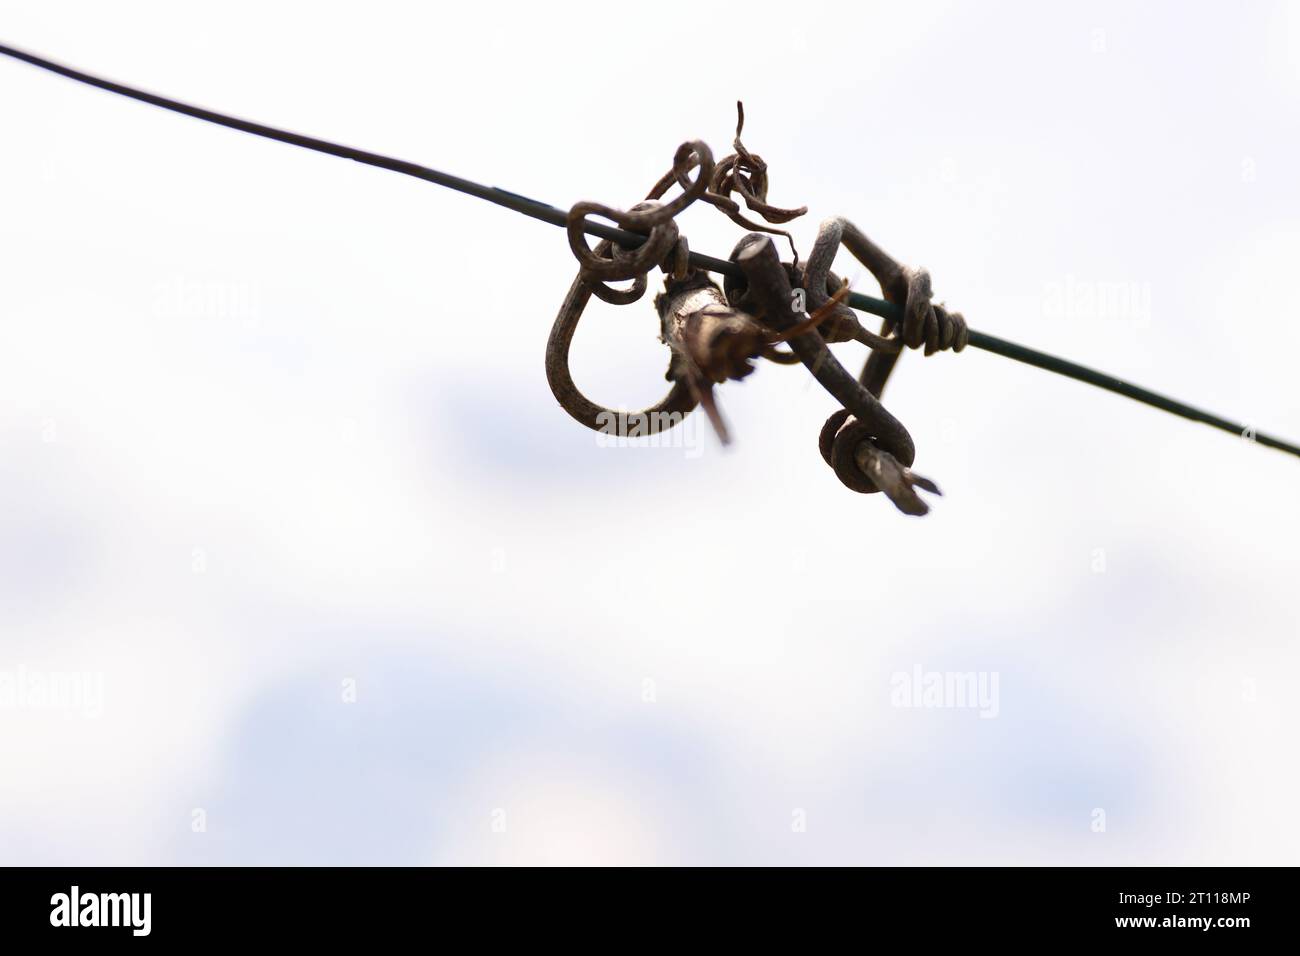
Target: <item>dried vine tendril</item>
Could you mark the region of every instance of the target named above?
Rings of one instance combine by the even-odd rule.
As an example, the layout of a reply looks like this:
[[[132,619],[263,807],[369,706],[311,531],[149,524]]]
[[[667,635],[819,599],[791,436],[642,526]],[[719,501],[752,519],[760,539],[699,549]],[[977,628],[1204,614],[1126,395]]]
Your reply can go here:
[[[684,276],[690,251],[680,234],[674,217],[705,193],[714,168],[712,152],[702,141],[683,143],[675,155],[671,172],[652,189],[646,200],[625,212],[595,202],[579,202],[570,209],[567,219],[567,231],[570,247],[579,261],[582,277],[598,297],[613,304],[627,304],[639,300],[646,290],[646,274],[655,267],[663,265],[671,253],[674,273]],[[585,229],[589,215],[600,216],[631,232],[648,235],[647,241],[630,251],[605,240],[594,251],[588,246]],[[674,181],[682,185],[683,192],[669,203],[658,202]],[[608,280],[634,280],[628,290],[617,290],[607,285]],[[698,166],[699,172],[694,180],[689,179],[689,172]]]
[[[789,243],[796,263],[799,256],[790,232],[754,222],[741,214],[739,202],[732,198],[732,192],[739,192],[749,210],[758,213],[767,223],[782,224],[807,214],[807,207],[781,208],[767,203],[768,178],[766,162],[759,156],[746,149],[741,140],[744,123],[744,103],[737,101],[737,125],[733,145],[734,152],[717,163],[711,170],[706,191],[700,198],[724,212],[731,220],[743,228],[784,236]],[[662,178],[651,191],[651,196],[660,195],[676,181],[687,187],[675,168]]]
[[[625,211],[592,202],[576,203],[565,218],[570,245],[580,269],[553,325],[546,356],[547,378],[560,405],[586,427],[620,434],[654,434],[678,424],[696,406],[703,407],[724,445],[729,431],[712,395],[713,385],[747,376],[761,357],[779,364],[802,363],[842,407],[825,422],[818,442],[824,458],[845,486],[862,494],[882,491],[905,513],[920,515],[929,511],[916,489],[940,493],[934,482],[910,471],[916,449],[908,431],[878,400],[903,347],[961,351],[969,336],[963,317],[932,301],[929,273],[898,264],[845,218],[825,220],[807,262],[801,264],[790,233],[746,219],[733,193],[769,224],[785,223],[806,213],[806,207],[784,209],[767,203],[767,163],[743,146],[744,105],[739,104],[734,153],[715,164],[710,148],[700,140],[681,144],[669,171],[656,182],[642,202]],[[612,304],[629,304],[645,295],[648,273],[657,267],[665,274],[664,291],[656,297],[661,339],[670,347],[669,392],[658,404],[639,412],[626,413],[591,402],[574,384],[568,363],[571,341],[592,294]],[[751,231],[731,253],[740,273],[728,276],[723,290],[705,273],[690,266],[688,245],[674,218],[700,199]],[[880,334],[867,331],[845,302],[849,285],[830,270],[839,248],[844,247],[879,280],[886,299],[903,307],[896,329],[886,322]],[[647,239],[631,249],[607,240],[591,248],[586,241],[587,217],[595,215]],[[829,342],[859,341],[872,350],[861,375],[854,379],[828,349]],[[794,261],[781,263],[769,235],[783,235],[790,243]],[[675,184],[682,192],[669,202],[662,199]],[[630,287],[619,289],[608,283],[630,280]],[[792,351],[775,348],[785,341]]]

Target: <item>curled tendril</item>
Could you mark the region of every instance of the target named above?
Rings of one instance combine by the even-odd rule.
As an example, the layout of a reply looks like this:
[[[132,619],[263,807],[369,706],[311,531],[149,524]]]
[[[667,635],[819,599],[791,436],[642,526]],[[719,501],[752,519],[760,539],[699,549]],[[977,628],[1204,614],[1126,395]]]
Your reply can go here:
[[[688,250],[675,221],[678,214],[705,193],[715,167],[711,150],[700,140],[681,144],[676,153],[668,184],[662,178],[646,199],[626,212],[594,202],[579,202],[569,210],[566,226],[570,247],[579,262],[583,278],[591,284],[593,293],[605,301],[615,304],[628,304],[641,298],[646,289],[646,274],[655,267],[670,263],[668,272],[681,273],[688,268]],[[646,241],[634,249],[627,249],[610,242],[601,242],[594,251],[589,245],[585,232],[587,217],[593,215],[607,219],[626,231],[647,235]],[[682,185],[682,193],[669,202],[658,202],[674,180]],[[632,279],[632,286],[627,289],[614,289],[608,282]],[[689,173],[698,167],[699,171],[692,181]]]
[[[594,403],[577,388],[568,364],[572,340],[592,294],[618,306],[639,300],[647,289],[647,274],[657,266],[681,280],[690,272],[688,243],[679,231],[674,217],[706,192],[715,166],[711,149],[701,141],[683,142],[674,155],[672,172],[653,187],[646,200],[625,211],[592,202],[578,202],[569,211],[566,224],[570,246],[581,267],[553,324],[546,351],[546,374],[553,393],[568,414],[590,429],[618,434],[653,434],[677,425],[699,402],[697,391],[686,380],[677,380],[662,401],[639,412],[624,412]],[[606,239],[591,248],[584,233],[588,215],[602,216],[625,230],[647,235],[645,243],[628,249]],[[682,186],[682,193],[666,203],[659,201],[675,181]],[[632,280],[627,289],[614,288],[609,281]],[[689,174],[699,169],[693,180]]]
[[[639,434],[648,435],[669,429],[682,421],[698,404],[698,399],[689,383],[683,380],[675,381],[667,395],[658,403],[639,412],[625,412],[599,405],[586,397],[574,383],[569,365],[569,352],[574,335],[591,296],[597,287],[584,278],[581,272],[574,280],[555,320],[547,343],[545,365],[548,382],[557,401],[572,418],[590,429],[616,435]],[[597,252],[605,252],[608,241],[598,244]]]
[[[781,208],[767,203],[768,167],[763,159],[746,148],[741,140],[744,122],[743,103],[737,102],[738,118],[732,153],[714,165],[708,175],[707,189],[699,198],[720,210],[742,228],[782,236],[788,241],[796,263],[799,257],[791,234],[784,230],[756,222],[743,215],[740,204],[731,196],[733,192],[739,193],[748,209],[762,217],[768,224],[784,224],[807,213],[807,207]],[[676,165],[657,182],[648,195],[652,199],[660,198],[676,181],[685,190],[697,183],[689,183]]]
[[[741,140],[744,122],[743,103],[738,101],[736,134],[733,143],[734,153],[721,160],[714,169],[708,190],[703,199],[721,210],[734,222],[744,228],[782,236],[789,242],[796,264],[799,257],[791,234],[784,230],[754,222],[741,214],[739,204],[730,196],[733,191],[740,194],[749,210],[758,214],[768,223],[784,224],[807,213],[807,207],[783,208],[767,203],[768,177],[767,164],[761,157],[749,151]]]
[[[873,428],[841,408],[826,420],[819,437],[819,448],[824,459],[844,486],[857,493],[870,494],[882,491],[903,513],[920,516],[928,513],[929,507],[916,492],[916,487],[941,496],[941,490],[933,481],[915,473],[905,464],[879,445]]]

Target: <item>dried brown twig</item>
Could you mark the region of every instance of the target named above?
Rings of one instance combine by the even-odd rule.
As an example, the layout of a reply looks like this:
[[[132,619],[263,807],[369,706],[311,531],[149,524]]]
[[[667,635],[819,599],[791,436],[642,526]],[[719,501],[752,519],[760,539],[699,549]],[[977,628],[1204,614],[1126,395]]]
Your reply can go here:
[[[577,203],[567,214],[569,242],[581,268],[558,314],[547,345],[547,379],[563,409],[588,428],[620,434],[650,435],[674,426],[698,405],[703,407],[724,445],[730,436],[713,396],[713,386],[750,375],[760,357],[781,364],[802,363],[842,407],[825,422],[819,441],[823,456],[846,487],[862,493],[881,491],[904,513],[919,515],[929,511],[915,489],[940,493],[935,483],[910,471],[916,448],[906,429],[878,399],[903,347],[960,351],[969,336],[962,316],[931,302],[929,273],[900,265],[843,217],[824,221],[808,261],[801,265],[789,232],[747,220],[731,193],[739,193],[748,209],[770,223],[785,223],[804,214],[807,208],[785,209],[767,204],[767,164],[740,142],[745,116],[739,103],[734,152],[715,165],[710,148],[701,141],[683,143],[675,154],[672,169],[657,181],[643,201],[626,212],[592,202]],[[646,292],[648,272],[657,267],[665,274],[664,291],[655,297],[661,340],[670,347],[669,392],[661,402],[640,412],[622,412],[591,402],[575,387],[568,365],[570,343],[592,294],[615,305],[638,301]],[[690,267],[688,246],[674,218],[698,199],[714,206],[743,227],[762,231],[745,235],[731,255],[742,277],[728,275],[723,290],[704,272]],[[879,281],[887,299],[904,307],[897,329],[886,323],[880,334],[868,332],[844,302],[849,285],[830,270],[839,248],[847,248]],[[592,249],[585,238],[586,219],[595,214],[647,239],[634,249],[604,240]],[[860,376],[853,378],[829,351],[829,342],[860,341],[872,350]],[[792,263],[781,263],[769,234],[785,236],[795,255]],[[675,183],[682,192],[669,202],[661,201]],[[627,288],[614,288],[609,282],[631,280]],[[790,353],[774,347],[788,341]]]

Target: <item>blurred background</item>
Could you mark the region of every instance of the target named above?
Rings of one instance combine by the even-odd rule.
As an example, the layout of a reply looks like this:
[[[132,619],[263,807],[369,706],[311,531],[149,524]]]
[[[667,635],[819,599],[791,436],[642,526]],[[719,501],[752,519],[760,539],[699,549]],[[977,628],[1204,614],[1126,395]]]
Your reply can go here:
[[[924,520],[840,487],[815,447],[832,402],[800,369],[769,365],[718,392],[736,442],[722,451],[700,415],[657,446],[605,447],[557,408],[543,376],[543,344],[576,267],[561,231],[428,184],[170,115],[3,59],[0,79],[0,862],[15,864],[1275,864],[1296,862],[1297,526],[1300,461],[989,353],[905,355],[884,397],[918,444],[917,468],[945,489]],[[937,295],[981,330],[1069,357],[1292,439],[1300,437],[1294,274],[1300,255],[1300,7],[1294,4],[888,4],[622,5],[227,3],[0,3],[2,42],[189,102],[423,163],[566,207],[580,198],[631,206],[693,137],[729,153],[737,98],[746,102],[745,142],[771,164],[771,202],[811,209],[792,229],[805,252],[822,217],[847,215],[900,260],[932,270]],[[660,397],[667,360],[649,298],[627,308],[594,303],[573,347],[575,378],[593,399],[635,409]],[[680,219],[693,249],[725,257],[741,230],[700,205]],[[839,267],[870,295],[878,289],[846,254]],[[836,347],[856,371],[861,346]]]

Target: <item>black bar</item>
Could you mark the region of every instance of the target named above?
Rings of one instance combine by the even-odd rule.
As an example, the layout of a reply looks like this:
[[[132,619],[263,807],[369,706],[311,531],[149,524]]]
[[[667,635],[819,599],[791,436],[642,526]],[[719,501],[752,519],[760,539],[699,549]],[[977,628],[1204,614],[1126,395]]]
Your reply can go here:
[[[351,939],[371,945],[408,940],[430,950],[447,948],[498,944],[514,930],[539,947],[589,939],[619,949],[639,941],[667,946],[721,937],[732,950],[740,940],[788,938],[806,945],[824,935],[846,939],[856,948],[904,946],[926,951],[939,942],[983,948],[1001,942],[1102,940],[1146,946],[1206,939],[1233,948],[1292,933],[1294,872],[1275,869],[1127,868],[829,869],[788,872],[760,869],[655,871],[637,874],[491,872],[485,869],[266,869],[53,868],[0,870],[0,922],[6,944],[93,943],[155,939],[166,945],[291,941],[297,945],[317,941],[335,948]],[[75,885],[79,922],[117,915],[119,926],[70,925]],[[148,935],[143,934],[146,892],[148,896]]]

